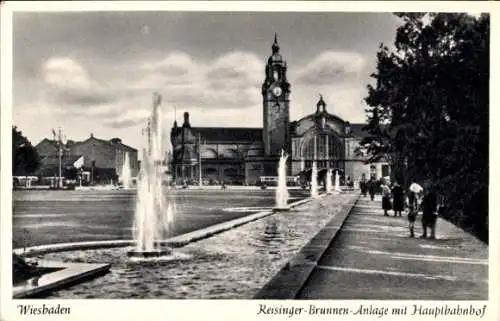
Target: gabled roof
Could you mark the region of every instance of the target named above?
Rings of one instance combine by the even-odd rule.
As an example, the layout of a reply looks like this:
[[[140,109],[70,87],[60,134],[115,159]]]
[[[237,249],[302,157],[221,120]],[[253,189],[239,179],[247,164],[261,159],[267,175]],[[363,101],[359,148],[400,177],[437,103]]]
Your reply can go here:
[[[132,151],[133,152],[138,150],[134,148],[124,144],[121,142],[112,143],[111,141],[97,138],[93,136],[92,136],[82,141],[73,141],[71,145],[67,144],[63,146],[66,148],[71,148],[74,146],[93,140],[108,146],[117,146],[117,145],[121,146],[124,150],[128,151]],[[35,147],[35,148],[39,146],[43,143],[47,142],[52,145],[56,148],[58,147],[58,142],[57,140],[53,140],[46,138],[43,139],[43,140],[38,143]]]
[[[111,142],[111,141],[98,138],[92,136],[86,139],[86,140],[78,142],[74,142],[73,146],[80,144],[82,144],[93,140],[98,142],[102,144],[114,147],[118,145],[122,147],[124,149],[128,151],[136,151],[138,150],[134,148],[124,144],[120,142],[114,143]]]
[[[36,148],[43,144],[44,143],[48,143],[52,145],[56,148],[57,148],[58,144],[59,143],[55,140],[53,140],[46,138],[43,139],[43,140],[38,143],[35,147]]]
[[[71,166],[81,157],[83,156],[79,155],[63,155],[61,158],[63,168],[64,167]],[[41,166],[50,166],[59,165],[59,158],[58,156],[54,156],[50,155],[52,156],[46,156],[41,158]]]
[[[324,114],[327,119],[330,119],[335,120],[344,123],[346,122],[341,118],[333,114],[329,113],[326,111],[322,111],[318,113],[312,113],[305,116],[294,122],[298,123],[306,119],[315,119],[320,117]]]
[[[233,127],[193,127],[192,129],[194,134],[196,135],[200,134],[202,140],[211,141],[225,141],[229,142],[233,141],[238,142],[253,142],[262,140],[262,128],[255,128]]]

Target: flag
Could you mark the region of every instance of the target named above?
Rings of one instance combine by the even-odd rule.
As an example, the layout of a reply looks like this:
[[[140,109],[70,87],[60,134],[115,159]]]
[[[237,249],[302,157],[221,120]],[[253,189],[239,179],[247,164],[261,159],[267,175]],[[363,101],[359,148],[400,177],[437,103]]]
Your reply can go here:
[[[84,156],[82,156],[76,160],[73,164],[74,167],[78,169],[82,167],[84,163]]]

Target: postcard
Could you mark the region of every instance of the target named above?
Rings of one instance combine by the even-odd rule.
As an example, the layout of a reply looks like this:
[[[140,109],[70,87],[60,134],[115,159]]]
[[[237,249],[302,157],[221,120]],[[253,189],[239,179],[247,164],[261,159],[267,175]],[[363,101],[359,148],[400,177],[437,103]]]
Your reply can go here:
[[[2,320],[50,319],[171,320],[266,320],[337,320],[432,319],[493,320],[498,316],[498,236],[489,232],[498,228],[498,220],[488,214],[495,205],[494,121],[495,43],[490,24],[498,4],[463,2],[394,3],[373,2],[60,2],[2,3],[2,237]]]

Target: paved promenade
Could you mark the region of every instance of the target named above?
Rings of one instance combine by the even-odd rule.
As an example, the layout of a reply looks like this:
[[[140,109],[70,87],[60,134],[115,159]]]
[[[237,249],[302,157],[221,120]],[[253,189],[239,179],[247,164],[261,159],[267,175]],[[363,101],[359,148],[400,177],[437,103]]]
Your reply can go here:
[[[297,295],[298,299],[340,299],[407,300],[411,299],[432,300],[488,300],[488,246],[444,220],[438,220],[436,240],[418,238],[422,232],[419,215],[416,224],[416,238],[409,237],[407,216],[397,217],[383,215],[380,198],[376,198],[374,202],[362,197],[347,218],[340,233],[319,261],[308,280]]]

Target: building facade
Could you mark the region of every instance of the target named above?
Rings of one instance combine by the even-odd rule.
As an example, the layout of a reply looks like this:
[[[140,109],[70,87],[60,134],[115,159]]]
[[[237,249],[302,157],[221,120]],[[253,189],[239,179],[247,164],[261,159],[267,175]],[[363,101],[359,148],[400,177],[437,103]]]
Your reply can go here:
[[[91,133],[89,138],[83,141],[77,142],[69,140],[61,146],[62,152],[61,160],[65,166],[75,159],[80,160],[79,165],[84,173],[87,180],[98,183],[103,182],[109,183],[111,179],[115,179],[120,175],[124,162],[126,153],[128,153],[130,163],[131,173],[133,177],[137,176],[139,169],[138,155],[137,150],[122,143],[121,139],[117,138],[106,140],[97,138]],[[35,146],[41,158],[42,167],[46,170],[39,175],[47,176],[51,176],[46,169],[50,166],[54,168],[54,164],[58,163],[59,148],[59,144],[58,140],[52,140],[45,138],[40,143]],[[54,175],[58,175],[57,171]]]
[[[189,114],[185,112],[182,127],[175,121],[171,130],[172,158],[170,165],[174,179],[178,181],[191,180],[198,181],[200,177],[204,181],[223,182],[235,184],[258,184],[263,177],[277,176],[277,166],[282,149],[290,156],[288,170],[290,176],[298,176],[311,169],[313,161],[317,162],[318,169],[331,168],[338,171],[343,180],[348,177],[352,180],[359,180],[363,174],[367,177],[374,176],[378,178],[389,175],[389,165],[383,162],[366,164],[367,156],[358,149],[359,142],[367,135],[362,129],[366,124],[352,124],[329,112],[325,100],[320,96],[315,109],[311,108],[312,113],[296,121],[290,121],[290,100],[291,86],[287,79],[287,64],[281,53],[276,34],[271,48],[272,52],[267,61],[261,93],[263,100],[263,128],[191,127]]]

